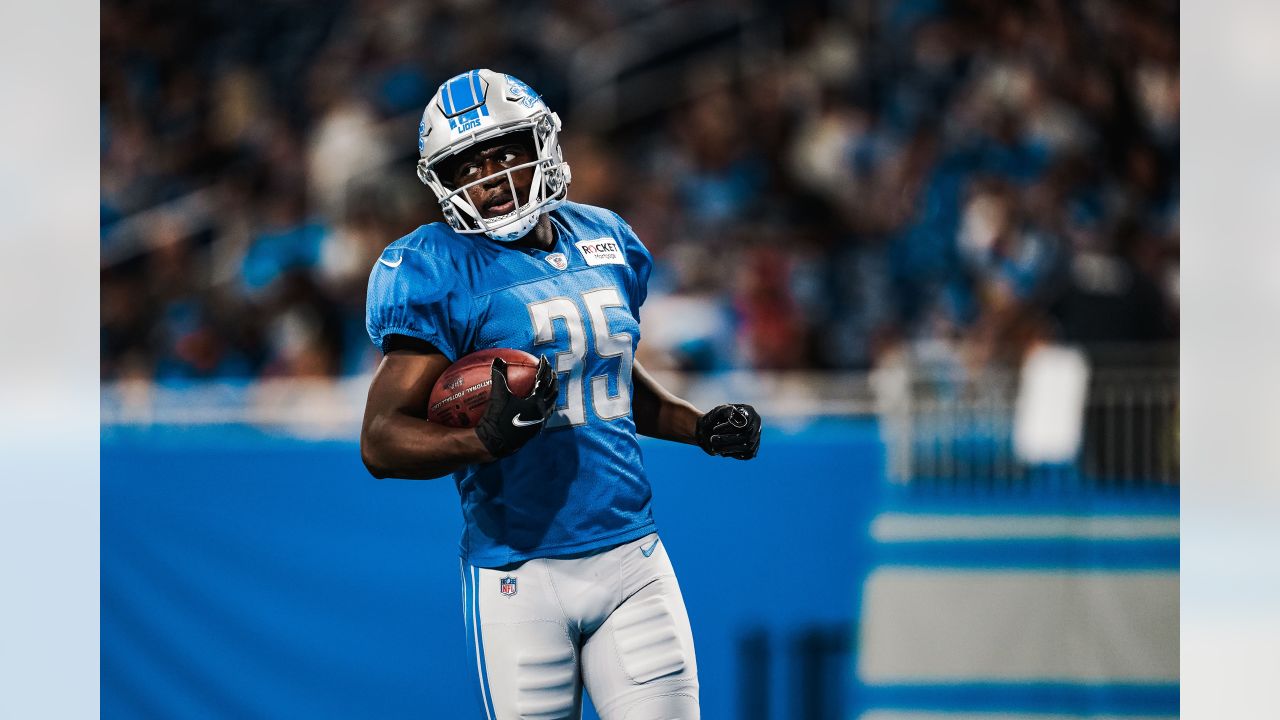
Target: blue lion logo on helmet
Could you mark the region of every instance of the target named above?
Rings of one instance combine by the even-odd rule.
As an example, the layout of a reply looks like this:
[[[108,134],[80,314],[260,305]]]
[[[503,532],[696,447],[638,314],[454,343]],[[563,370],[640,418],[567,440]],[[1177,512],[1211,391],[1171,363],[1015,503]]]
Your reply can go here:
[[[527,108],[532,108],[541,100],[540,96],[528,85],[514,76],[506,75],[507,83],[507,99],[521,104]]]
[[[424,117],[424,119],[420,121],[418,128],[418,148],[419,154],[424,153],[427,139],[430,133],[430,128],[428,127]]]

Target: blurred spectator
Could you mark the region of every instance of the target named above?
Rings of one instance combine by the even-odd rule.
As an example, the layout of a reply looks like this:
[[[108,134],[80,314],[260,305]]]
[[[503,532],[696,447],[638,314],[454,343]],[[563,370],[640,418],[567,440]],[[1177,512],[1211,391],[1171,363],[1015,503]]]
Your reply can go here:
[[[254,5],[207,0],[181,6],[156,0],[110,0],[102,7],[102,374],[105,379],[146,376],[165,379],[367,373],[378,360],[363,333],[364,283],[380,248],[440,213],[413,175],[420,109],[442,80],[477,65],[510,72],[532,84],[564,118],[566,156],[576,171],[571,199],[609,206],[629,221],[655,255],[641,354],[656,367],[709,371],[732,368],[859,368],[908,342],[939,362],[979,364],[1017,357],[1037,337],[1096,344],[1175,341],[1178,331],[1178,6],[1166,0],[1007,3],[991,0],[757,4],[560,2],[531,4],[364,0]],[[603,86],[626,112],[588,103]]]

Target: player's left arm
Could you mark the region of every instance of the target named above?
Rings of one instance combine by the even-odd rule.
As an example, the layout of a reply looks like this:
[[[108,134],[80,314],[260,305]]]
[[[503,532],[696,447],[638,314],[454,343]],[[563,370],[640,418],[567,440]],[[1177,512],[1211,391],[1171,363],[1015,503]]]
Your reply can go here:
[[[633,414],[637,432],[650,437],[697,445],[709,454],[745,460],[755,457],[759,447],[761,427],[761,418],[752,406],[745,404],[731,404],[721,405],[704,414],[690,403],[676,396],[661,386],[637,360],[632,368],[633,390]]]
[[[633,415],[638,433],[651,437],[689,444],[696,444],[696,431],[697,423],[702,414],[690,403],[676,396],[661,386],[643,367],[637,359],[632,367],[633,391]]]
[[[665,389],[636,361],[632,366],[633,416],[637,432],[650,437],[697,445],[709,454],[747,460],[755,457],[760,443],[761,418],[752,406],[745,404],[728,404],[720,405],[705,413]],[[645,298],[648,280],[652,266],[652,257],[628,224],[615,213],[634,280],[631,288],[632,310],[638,322],[638,311]]]

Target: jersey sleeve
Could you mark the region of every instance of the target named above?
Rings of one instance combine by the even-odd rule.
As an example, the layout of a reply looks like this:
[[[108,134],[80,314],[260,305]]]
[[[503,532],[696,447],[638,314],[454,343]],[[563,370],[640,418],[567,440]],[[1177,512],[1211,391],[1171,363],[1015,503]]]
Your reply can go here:
[[[392,246],[386,250],[375,264],[369,278],[366,307],[366,329],[374,345],[383,351],[385,338],[392,335],[402,335],[427,341],[436,347],[453,362],[468,345],[467,340],[471,328],[472,300],[470,294],[456,281],[457,275],[436,258],[424,252]]]
[[[652,268],[653,260],[652,256],[628,223],[615,213],[613,214],[623,234],[624,246],[627,263],[632,272],[634,280],[634,285],[631,289],[631,310],[637,318],[639,309],[647,297],[647,286]]]

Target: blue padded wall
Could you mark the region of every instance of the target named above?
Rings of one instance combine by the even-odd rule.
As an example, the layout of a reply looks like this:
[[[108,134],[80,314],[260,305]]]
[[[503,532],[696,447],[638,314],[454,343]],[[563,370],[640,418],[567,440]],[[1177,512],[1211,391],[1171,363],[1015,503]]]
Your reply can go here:
[[[102,717],[107,718],[471,718],[479,712],[465,653],[456,544],[462,523],[451,480],[419,481],[372,480],[362,468],[354,442],[319,443],[266,436],[244,428],[109,430],[102,437]],[[674,561],[694,628],[702,684],[703,716],[711,720],[762,715],[763,708],[741,707],[753,697],[766,697],[775,717],[788,717],[798,685],[787,659],[793,640],[811,628],[852,627],[870,553],[867,530],[883,480],[883,449],[873,422],[845,421],[767,433],[758,459],[745,463],[708,457],[695,448],[658,442],[643,444],[660,532]],[[767,692],[743,695],[743,639],[752,633],[769,640]]]

